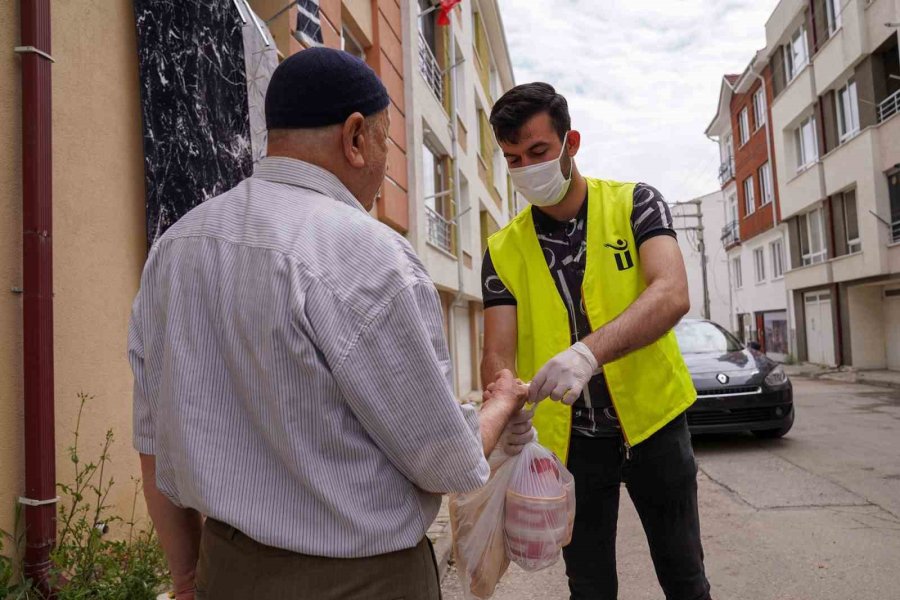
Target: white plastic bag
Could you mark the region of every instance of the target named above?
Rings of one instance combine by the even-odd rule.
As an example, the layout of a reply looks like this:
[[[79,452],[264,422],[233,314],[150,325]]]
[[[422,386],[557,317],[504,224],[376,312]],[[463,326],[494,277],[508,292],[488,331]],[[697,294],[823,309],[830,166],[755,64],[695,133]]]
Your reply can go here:
[[[450,495],[450,515],[455,561],[465,600],[486,600],[491,597],[497,584],[512,560],[525,570],[534,571],[552,565],[559,559],[561,548],[570,542],[575,511],[574,478],[556,456],[534,440],[524,447],[520,454],[510,457],[498,446],[489,458],[491,474],[488,484],[474,492]]]
[[[575,512],[574,477],[555,455],[535,441],[527,444],[517,459],[507,490],[505,508],[505,525],[507,556],[526,571],[535,571],[555,564],[559,560],[561,548],[571,541]]]

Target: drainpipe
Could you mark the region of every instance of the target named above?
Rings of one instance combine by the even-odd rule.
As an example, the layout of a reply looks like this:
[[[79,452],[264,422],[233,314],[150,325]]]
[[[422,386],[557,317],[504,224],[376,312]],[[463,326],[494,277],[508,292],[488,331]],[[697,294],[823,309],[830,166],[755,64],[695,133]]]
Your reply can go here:
[[[56,537],[56,495],[54,409],[52,250],[51,89],[50,22],[50,0],[21,0],[21,46],[15,49],[22,61],[22,131],[23,215],[23,343],[24,365],[25,496],[18,501],[25,506],[25,576],[32,579],[44,595],[50,594],[49,572],[51,551]]]

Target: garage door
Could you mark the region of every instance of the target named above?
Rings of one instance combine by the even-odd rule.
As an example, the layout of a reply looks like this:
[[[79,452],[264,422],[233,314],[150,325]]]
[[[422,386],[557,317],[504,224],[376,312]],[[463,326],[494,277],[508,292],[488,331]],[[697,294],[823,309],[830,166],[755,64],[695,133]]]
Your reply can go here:
[[[900,289],[891,289],[885,291],[885,300],[884,304],[885,314],[885,333],[887,368],[894,370],[900,370]]]
[[[828,365],[835,365],[834,344],[834,328],[832,320],[831,303],[831,294],[827,291],[822,292],[812,292],[804,294],[807,349],[808,358],[809,362]]]

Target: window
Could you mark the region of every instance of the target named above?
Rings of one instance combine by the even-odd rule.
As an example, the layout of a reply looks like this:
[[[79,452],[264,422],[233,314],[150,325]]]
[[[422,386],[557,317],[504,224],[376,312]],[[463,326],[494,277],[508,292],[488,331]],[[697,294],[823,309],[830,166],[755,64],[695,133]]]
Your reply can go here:
[[[859,233],[856,198],[854,189],[843,194],[843,217],[846,230],[847,251],[850,253],[859,252],[861,248]]]
[[[777,279],[782,277],[784,272],[783,251],[783,245],[782,240],[776,240],[770,244],[770,248],[772,259],[772,271],[773,279]]]
[[[744,180],[743,186],[745,205],[745,216],[754,212],[756,207],[755,202],[753,182],[753,175]]]
[[[773,199],[774,191],[770,163],[767,162],[759,169],[758,174],[761,197],[760,205],[762,206],[770,203]]]
[[[818,208],[810,212],[799,216],[798,221],[800,247],[802,264],[807,265],[823,262],[826,258],[825,240],[822,209]]]
[[[732,259],[732,278],[733,284],[735,289],[740,289],[742,286],[742,280],[741,257],[736,257]]]
[[[733,194],[729,196],[727,204],[727,209],[728,219],[729,223],[737,223],[738,219],[738,205],[736,195]]]
[[[788,81],[793,80],[807,64],[808,60],[806,31],[804,26],[800,26],[791,37],[790,42],[784,48],[785,71]]]
[[[755,271],[755,283],[762,283],[766,281],[765,272],[765,264],[764,247],[753,250]]]
[[[740,144],[742,145],[746,144],[750,137],[749,122],[749,115],[748,110],[746,107],[740,112],[739,119],[739,128]]]
[[[439,155],[428,147],[423,145],[422,149],[423,169],[423,195],[426,208],[427,238],[428,242],[448,252],[453,252],[453,243],[452,220],[453,216],[452,193],[449,183],[450,162],[449,157]]]
[[[851,137],[859,131],[859,120],[857,90],[855,81],[851,81],[845,86],[838,90],[837,99],[837,112],[839,133],[841,142],[845,141]]]
[[[762,87],[754,93],[753,101],[755,128],[758,129],[764,125],[766,121],[766,103],[764,90]]]
[[[841,6],[841,0],[825,0],[827,21],[828,27],[829,35],[833,35],[841,26],[842,21],[841,16],[842,9]]]
[[[366,59],[365,49],[356,40],[346,27],[343,27],[341,31],[341,49],[365,61]]]
[[[815,162],[818,158],[818,148],[815,116],[811,116],[803,121],[800,126],[795,132],[795,138],[798,163],[797,170],[800,171],[806,168]]]

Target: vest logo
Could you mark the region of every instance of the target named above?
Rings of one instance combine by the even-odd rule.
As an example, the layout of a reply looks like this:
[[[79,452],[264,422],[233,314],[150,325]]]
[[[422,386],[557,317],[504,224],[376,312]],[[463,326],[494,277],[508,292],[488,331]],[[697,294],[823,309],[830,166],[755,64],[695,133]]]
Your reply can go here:
[[[607,247],[615,251],[614,257],[618,271],[623,271],[632,268],[634,265],[631,253],[628,247],[628,242],[624,240],[618,239],[615,244],[603,244]]]

